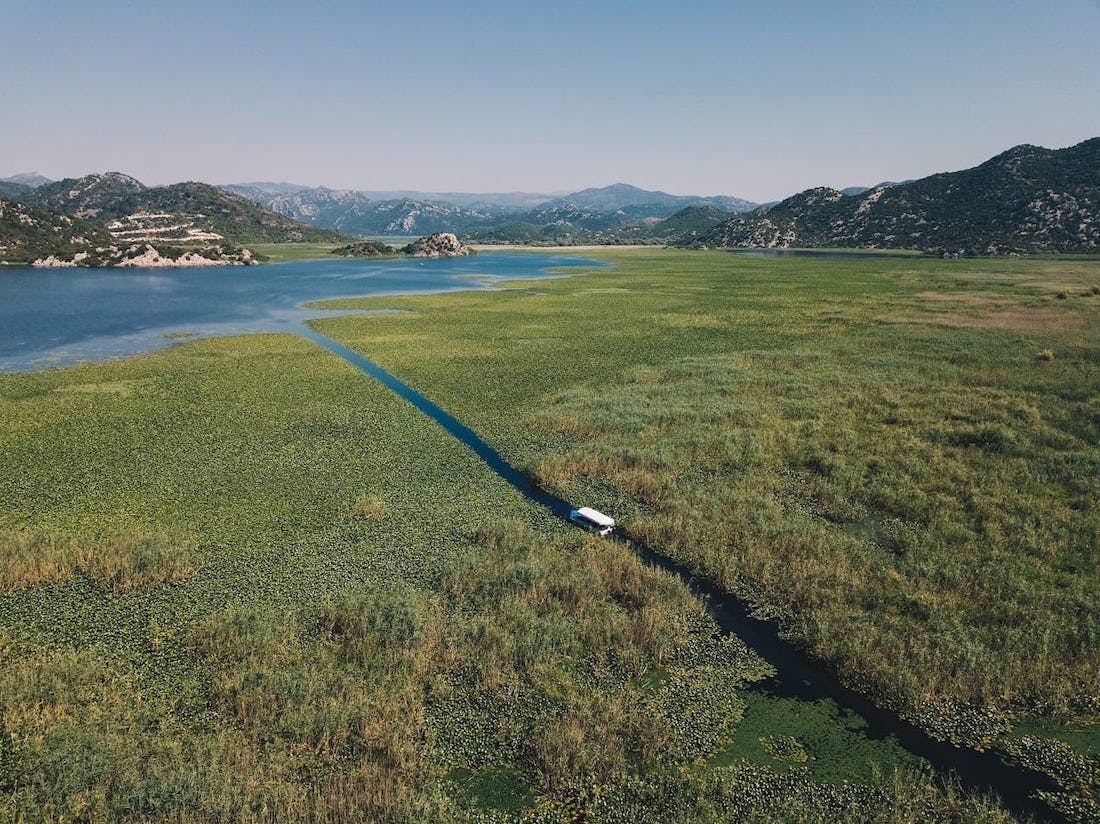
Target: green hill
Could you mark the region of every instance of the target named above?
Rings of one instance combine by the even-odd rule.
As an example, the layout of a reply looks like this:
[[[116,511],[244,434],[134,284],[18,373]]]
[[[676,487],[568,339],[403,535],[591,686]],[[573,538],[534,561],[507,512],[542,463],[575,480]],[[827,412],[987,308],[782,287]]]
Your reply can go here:
[[[21,201],[25,199],[30,192],[33,191],[31,187],[17,182],[9,181],[0,181],[0,197],[8,199]]]
[[[249,251],[223,242],[178,245],[119,238],[89,221],[29,204],[0,198],[0,265],[21,266],[139,267],[196,266],[256,263],[258,258]]]
[[[397,256],[395,250],[386,244],[373,240],[368,240],[342,246],[331,251],[330,254],[335,256],[355,258],[380,258]]]
[[[123,242],[184,243],[225,242],[239,244],[293,242],[338,242],[346,238],[340,233],[307,225],[266,209],[248,199],[204,183],[188,182],[161,187],[146,187],[134,178],[118,173],[106,173],[51,183],[21,193],[19,197],[26,202],[94,222]]]
[[[82,261],[98,258],[99,250],[112,246],[111,235],[86,221],[15,201],[0,199],[0,263],[15,265],[26,265],[38,260],[52,256],[65,260],[72,260],[76,256]]]
[[[122,215],[120,205],[129,198],[143,191],[146,187],[134,178],[115,172],[89,175],[78,179],[70,178],[41,186],[28,192],[23,199],[27,202],[59,212],[90,220],[100,221]]]
[[[1066,149],[1052,150],[1030,145],[1017,146],[972,169],[935,175],[898,186],[879,187],[854,197],[830,188],[809,189],[762,212],[733,217],[698,238],[702,245],[721,247],[839,247],[916,249],[940,254],[993,254],[1038,252],[1089,253],[1100,251],[1100,137]]]
[[[733,213],[748,211],[756,207],[756,203],[740,198],[728,196],[709,196],[674,195],[661,191],[647,190],[624,183],[617,183],[605,187],[591,188],[558,197],[540,205],[541,210],[551,210],[567,206],[572,208],[608,212],[628,210],[632,207],[645,206],[647,216],[668,217],[680,210],[692,206],[710,206]]]
[[[687,207],[653,226],[650,231],[654,237],[681,240],[693,240],[708,231],[732,217],[731,213],[710,205]]]

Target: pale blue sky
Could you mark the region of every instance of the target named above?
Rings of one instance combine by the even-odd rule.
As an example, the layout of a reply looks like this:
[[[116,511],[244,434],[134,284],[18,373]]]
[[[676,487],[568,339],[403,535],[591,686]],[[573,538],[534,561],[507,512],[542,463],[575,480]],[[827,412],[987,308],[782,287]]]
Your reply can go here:
[[[682,1],[520,3],[489,0],[466,2],[211,2],[0,0],[0,176],[35,169],[53,177],[121,169],[151,184],[194,178],[214,182],[273,179],[345,188],[558,191],[622,181],[680,193],[731,194],[763,201],[814,185],[854,186],[966,167],[1020,142],[1062,147],[1100,134],[1100,0],[995,0]]]

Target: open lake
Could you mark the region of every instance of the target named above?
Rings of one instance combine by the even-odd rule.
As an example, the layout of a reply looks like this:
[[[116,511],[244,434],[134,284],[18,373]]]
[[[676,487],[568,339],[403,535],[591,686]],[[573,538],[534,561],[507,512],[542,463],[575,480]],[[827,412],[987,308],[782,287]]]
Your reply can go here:
[[[303,320],[343,313],[303,308],[304,303],[332,298],[374,295],[428,293],[491,287],[500,280],[546,277],[550,268],[605,265],[579,258],[549,255],[492,253],[454,259],[344,260],[300,261],[256,266],[171,269],[0,269],[0,372],[14,372],[132,354],[166,346],[183,338],[275,331],[298,331]]]

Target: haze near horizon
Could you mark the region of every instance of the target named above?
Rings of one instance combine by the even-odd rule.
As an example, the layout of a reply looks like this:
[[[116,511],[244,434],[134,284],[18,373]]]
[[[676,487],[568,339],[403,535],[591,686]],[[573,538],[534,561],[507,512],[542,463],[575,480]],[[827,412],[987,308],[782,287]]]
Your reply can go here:
[[[653,2],[561,3],[542,9],[487,0],[465,3],[418,3],[399,8],[341,2],[308,7],[282,1],[256,6],[193,2],[168,8],[111,0],[96,4],[12,0],[0,8],[9,66],[2,91],[7,128],[0,132],[1,176],[34,169],[54,178],[118,169],[151,184],[193,179],[219,183],[275,179],[337,188],[557,192],[621,182],[683,194],[728,194],[766,202],[815,185],[866,185],[972,166],[1019,142],[1060,148],[1099,134],[1100,4],[1073,0],[1051,7],[1022,2],[914,5],[846,0],[826,8],[802,2],[697,3],[673,10]]]

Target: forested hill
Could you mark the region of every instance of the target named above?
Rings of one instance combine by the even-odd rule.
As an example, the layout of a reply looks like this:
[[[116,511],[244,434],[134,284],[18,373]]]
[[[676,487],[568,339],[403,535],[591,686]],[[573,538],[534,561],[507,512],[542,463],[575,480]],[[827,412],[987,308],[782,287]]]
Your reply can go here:
[[[257,262],[250,250],[219,242],[175,244],[152,243],[113,234],[87,220],[18,201],[0,198],[0,266],[71,267],[135,267],[243,265]]]
[[[96,253],[96,249],[110,246],[112,239],[105,231],[81,219],[56,213],[43,208],[0,198],[0,264],[21,265],[54,255],[71,261],[77,255],[82,260]]]
[[[345,239],[338,232],[307,225],[266,209],[248,199],[204,183],[188,182],[160,187],[147,187],[132,177],[113,172],[54,182],[10,194],[15,199],[89,221],[106,230],[119,240],[181,243],[220,241],[239,244],[270,242],[335,242]]]
[[[913,249],[944,254],[991,254],[1039,252],[1088,253],[1100,251],[1100,137],[1066,149],[1052,150],[1030,145],[1017,146],[969,170],[938,174],[904,184],[882,186],[852,197],[829,187],[806,190],[766,210],[731,218],[696,238],[685,238],[682,243],[715,247],[837,247]]]

